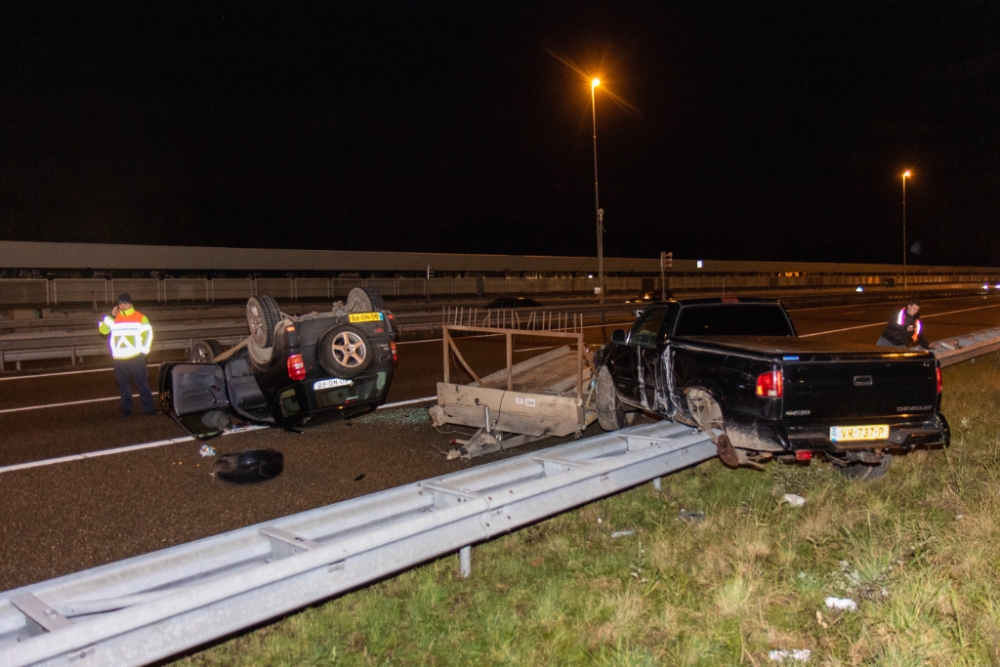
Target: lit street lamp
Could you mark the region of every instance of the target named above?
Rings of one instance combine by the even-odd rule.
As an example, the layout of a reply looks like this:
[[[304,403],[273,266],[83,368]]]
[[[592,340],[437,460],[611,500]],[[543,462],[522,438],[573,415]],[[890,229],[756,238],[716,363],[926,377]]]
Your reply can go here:
[[[907,288],[907,253],[906,230],[906,179],[911,176],[910,170],[906,170],[902,175],[903,211],[903,286],[905,291]]]
[[[597,222],[596,232],[597,236],[598,270],[599,292],[599,302],[603,305],[605,296],[604,283],[603,260],[603,211],[599,206],[598,183],[597,156],[596,125],[596,107],[595,90],[600,84],[600,78],[594,78],[591,82],[592,104],[593,134],[594,172],[595,184],[595,210]]]

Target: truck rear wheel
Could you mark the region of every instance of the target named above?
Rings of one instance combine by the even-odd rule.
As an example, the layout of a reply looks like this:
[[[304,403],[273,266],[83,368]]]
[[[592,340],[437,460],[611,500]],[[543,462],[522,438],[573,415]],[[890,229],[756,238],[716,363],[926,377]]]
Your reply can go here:
[[[622,408],[614,386],[614,381],[607,366],[602,366],[598,374],[596,389],[597,408],[598,422],[603,430],[610,431],[621,429],[626,425],[626,413]]]
[[[892,455],[886,452],[877,464],[870,464],[862,462],[853,462],[846,466],[838,467],[839,471],[845,478],[856,481],[870,481],[884,476],[887,472],[891,463]]]

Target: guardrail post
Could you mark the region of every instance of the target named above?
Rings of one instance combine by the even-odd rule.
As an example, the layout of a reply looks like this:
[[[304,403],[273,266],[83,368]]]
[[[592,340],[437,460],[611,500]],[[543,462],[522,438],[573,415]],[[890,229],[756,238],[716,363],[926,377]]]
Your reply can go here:
[[[459,552],[460,568],[460,573],[463,578],[469,578],[471,575],[471,546],[466,546],[461,548]]]

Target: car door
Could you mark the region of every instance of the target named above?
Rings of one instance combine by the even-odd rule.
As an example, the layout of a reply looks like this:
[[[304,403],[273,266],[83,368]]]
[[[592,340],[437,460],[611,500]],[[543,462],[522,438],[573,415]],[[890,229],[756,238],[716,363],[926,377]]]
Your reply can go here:
[[[635,349],[636,379],[634,399],[635,403],[649,410],[655,409],[656,380],[658,371],[660,352],[662,348],[664,321],[668,311],[668,304],[650,306],[635,322],[629,336],[629,345]]]
[[[173,418],[189,433],[199,439],[207,439],[221,434],[231,425],[230,404],[227,396],[225,375],[222,367],[213,363],[177,363],[161,368],[160,379],[161,404],[167,414]]]

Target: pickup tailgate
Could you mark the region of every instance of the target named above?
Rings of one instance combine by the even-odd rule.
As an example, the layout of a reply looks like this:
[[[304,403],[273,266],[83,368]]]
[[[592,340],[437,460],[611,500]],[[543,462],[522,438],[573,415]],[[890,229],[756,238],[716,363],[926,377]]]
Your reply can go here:
[[[798,416],[811,421],[821,419],[853,420],[881,417],[919,415],[936,412],[937,394],[936,361],[928,358],[850,359],[823,359],[815,357],[807,361],[783,361],[784,379],[784,412],[787,422],[794,423]]]

